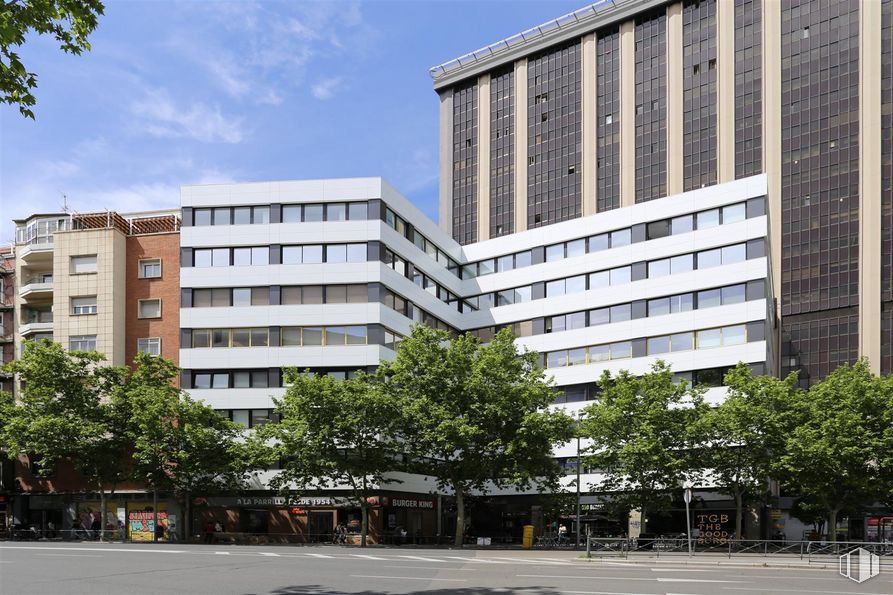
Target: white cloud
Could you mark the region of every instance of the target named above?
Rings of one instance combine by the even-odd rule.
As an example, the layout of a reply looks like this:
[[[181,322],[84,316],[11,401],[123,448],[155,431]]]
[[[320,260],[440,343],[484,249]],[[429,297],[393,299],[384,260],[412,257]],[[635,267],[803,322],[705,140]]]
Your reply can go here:
[[[147,91],[142,99],[133,102],[130,107],[131,113],[139,119],[139,130],[152,136],[163,138],[187,138],[207,143],[220,142],[234,144],[241,142],[245,135],[242,118],[231,117],[223,114],[218,106],[210,106],[195,101],[188,106],[178,106],[165,90],[153,89]]]
[[[325,100],[332,98],[337,90],[341,85],[343,81],[341,77],[331,77],[319,81],[311,87],[311,93],[316,99]]]
[[[200,67],[216,87],[232,98],[264,105],[280,105],[289,92],[302,86],[320,61],[351,52],[351,65],[366,52],[377,34],[363,19],[359,2],[290,2],[286,3],[224,2],[187,3],[183,9],[199,17],[183,20],[194,24],[199,19],[204,25],[173,31],[165,45]],[[319,93],[329,98],[330,92],[321,86]],[[350,48],[345,47],[344,39],[351,39]],[[319,97],[315,88],[310,88],[314,96]]]

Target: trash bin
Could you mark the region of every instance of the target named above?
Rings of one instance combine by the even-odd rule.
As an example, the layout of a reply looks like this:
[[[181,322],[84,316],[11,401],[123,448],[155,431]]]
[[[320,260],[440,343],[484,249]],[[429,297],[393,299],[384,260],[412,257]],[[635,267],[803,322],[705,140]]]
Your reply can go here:
[[[523,525],[522,547],[525,549],[531,549],[534,539],[534,525]]]

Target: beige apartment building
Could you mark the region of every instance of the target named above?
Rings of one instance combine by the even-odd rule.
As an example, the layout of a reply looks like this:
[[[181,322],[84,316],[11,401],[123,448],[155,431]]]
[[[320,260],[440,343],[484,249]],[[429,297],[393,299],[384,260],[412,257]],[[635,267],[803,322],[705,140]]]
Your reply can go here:
[[[177,333],[179,304],[174,300],[157,297],[153,294],[177,295],[179,283],[179,211],[159,211],[121,215],[113,212],[86,214],[53,213],[36,215],[16,222],[16,275],[20,282],[15,297],[15,317],[18,322],[15,335],[16,354],[21,353],[22,340],[52,339],[71,350],[99,351],[111,365],[128,365],[127,354],[140,350],[159,355],[161,343],[169,343],[176,362]],[[135,337],[134,350],[127,347],[127,327],[140,323],[144,332],[153,332],[155,336]],[[139,248],[140,257],[133,262],[135,273],[134,283],[128,285],[128,245]],[[152,240],[127,243],[130,238],[158,236]],[[147,244],[160,254],[156,255],[146,251]],[[164,319],[171,324],[160,325]]]

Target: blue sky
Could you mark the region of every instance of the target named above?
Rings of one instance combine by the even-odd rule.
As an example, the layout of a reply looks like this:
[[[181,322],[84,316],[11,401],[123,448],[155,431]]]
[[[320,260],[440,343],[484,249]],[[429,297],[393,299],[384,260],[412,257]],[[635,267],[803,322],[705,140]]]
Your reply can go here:
[[[60,209],[63,193],[74,211],[157,209],[178,205],[180,185],[224,182],[382,175],[436,221],[437,213],[437,100],[427,68],[581,7],[585,2],[548,1],[413,1],[326,2],[110,1],[91,42],[93,50],[78,57],[60,53],[49,38],[32,38],[21,52],[26,67],[38,74],[36,122],[22,118],[12,106],[0,105],[0,195],[3,222],[0,239],[4,243],[13,237],[9,219]]]

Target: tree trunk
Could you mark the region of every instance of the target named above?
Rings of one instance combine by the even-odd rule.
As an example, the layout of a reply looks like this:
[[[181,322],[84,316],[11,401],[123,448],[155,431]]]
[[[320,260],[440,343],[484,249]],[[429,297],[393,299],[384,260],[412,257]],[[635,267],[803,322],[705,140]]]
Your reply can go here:
[[[457,516],[454,544],[457,547],[462,547],[464,542],[465,524],[464,491],[462,484],[456,484],[455,488]]]
[[[106,496],[104,487],[102,483],[98,483],[100,495],[100,503],[101,507],[100,514],[100,522],[101,526],[100,531],[100,538],[99,536],[101,542],[105,541],[104,531],[106,526]]]
[[[640,533],[647,533],[646,506],[643,502],[640,508]]]
[[[183,525],[183,541],[187,542],[192,534],[191,500],[191,493],[186,490],[185,495],[183,508],[184,512]]]
[[[829,537],[829,541],[836,542],[837,535],[836,534],[837,521],[838,509],[833,507],[829,512],[828,525]]]
[[[736,490],[735,495],[736,508],[735,527],[735,534],[736,540],[742,540],[743,514],[743,498],[740,490]]]
[[[158,512],[157,493],[157,488],[153,488],[153,534],[152,538],[153,542],[157,543]]]
[[[364,498],[361,502],[361,540],[360,547],[366,547],[367,543],[368,525],[369,518],[368,509],[368,504]]]

